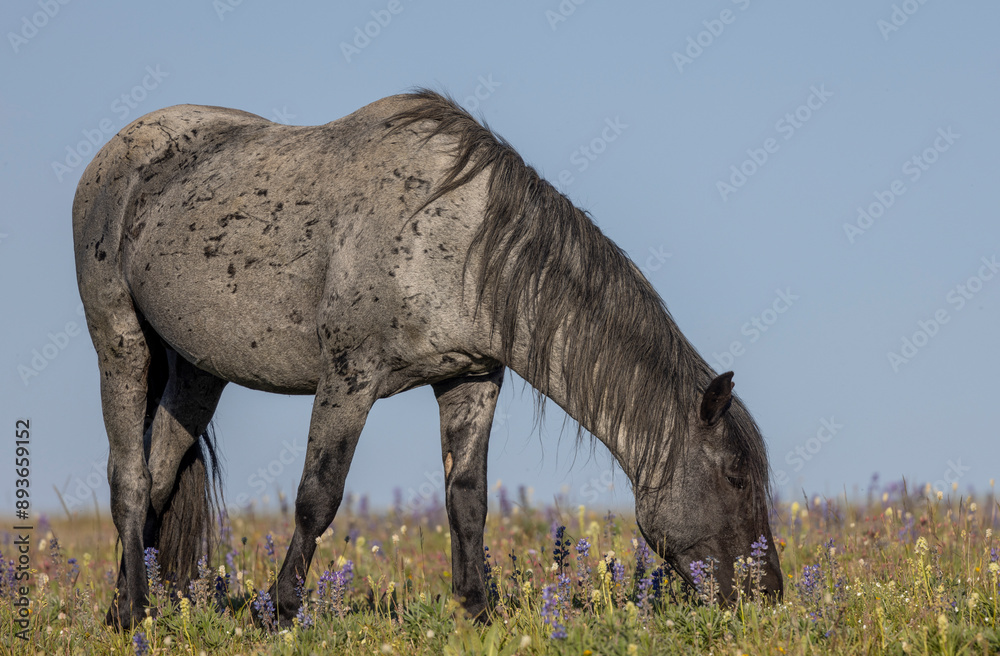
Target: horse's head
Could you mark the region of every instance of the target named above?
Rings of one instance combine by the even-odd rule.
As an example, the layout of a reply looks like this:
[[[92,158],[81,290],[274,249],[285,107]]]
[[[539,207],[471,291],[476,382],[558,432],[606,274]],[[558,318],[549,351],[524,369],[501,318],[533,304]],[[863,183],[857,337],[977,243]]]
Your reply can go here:
[[[687,435],[673,435],[672,455],[666,456],[648,485],[636,482],[636,517],[641,531],[649,544],[690,583],[694,584],[691,565],[699,561],[711,568],[718,585],[718,600],[723,603],[735,601],[734,564],[740,557],[749,558],[756,550],[762,573],[760,587],[770,599],[780,599],[783,588],[782,574],[768,519],[768,463],[763,441],[749,413],[732,394],[732,371],[714,378],[700,399],[695,399],[688,411]],[[758,540],[763,535],[767,547],[761,548]],[[745,580],[744,588],[749,591],[752,582]]]

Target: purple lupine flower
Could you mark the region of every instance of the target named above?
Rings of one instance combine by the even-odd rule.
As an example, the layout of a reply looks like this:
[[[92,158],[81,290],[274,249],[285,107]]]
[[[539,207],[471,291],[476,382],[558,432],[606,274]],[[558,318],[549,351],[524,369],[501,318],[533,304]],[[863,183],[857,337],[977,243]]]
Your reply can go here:
[[[716,569],[716,561],[712,558],[708,558],[707,562],[701,560],[692,562],[689,566],[690,572],[698,595],[705,603],[714,604],[716,600],[717,585],[714,573]]]
[[[635,554],[636,560],[635,578],[637,582],[636,585],[636,594],[637,604],[640,609],[644,609],[647,605],[649,590],[652,585],[652,577],[648,569],[653,561],[650,549],[644,539],[640,537],[637,542],[637,546]]]
[[[663,564],[652,571],[650,590],[654,603],[659,600],[665,587],[665,583],[671,570],[666,564]]]
[[[498,496],[500,511],[502,516],[509,516],[512,510],[512,505],[508,496],[507,489],[501,485],[498,491]]]
[[[561,621],[561,610],[555,585],[547,585],[543,590],[543,604],[540,614],[545,624],[551,628],[550,638],[554,639],[565,639],[567,635],[565,628]]]
[[[17,589],[17,573],[14,560],[4,561],[2,554],[0,552],[0,568],[3,568],[0,572],[0,598],[10,597],[11,599],[15,599],[15,592]]]
[[[700,560],[690,563],[689,568],[695,587],[700,591],[705,579],[705,574],[707,567],[703,561]]]
[[[795,584],[799,593],[807,602],[812,601],[817,601],[821,596],[822,591],[823,575],[820,563],[813,565],[808,565],[803,568],[801,579]]]
[[[132,641],[134,648],[135,656],[148,656],[150,646],[143,632],[137,632],[133,637]]]
[[[493,566],[490,560],[490,554],[489,547],[484,545],[484,552],[483,579],[486,584],[487,600],[495,600],[499,599],[499,593],[496,578],[493,574]]]
[[[768,545],[766,537],[764,535],[760,535],[759,539],[751,545],[751,556],[755,559],[762,559],[765,554],[766,554]]]
[[[322,607],[339,616],[343,615],[346,609],[343,603],[347,592],[354,578],[353,561],[347,560],[341,568],[332,572],[328,570],[324,571],[318,582],[317,589],[317,597]]]
[[[296,616],[299,625],[304,629],[311,628],[314,624],[313,617],[307,611],[305,603],[300,606]]]
[[[569,553],[569,541],[564,539],[566,527],[561,525],[553,529],[554,546],[553,557],[555,562],[560,572],[565,564],[565,559]]]
[[[268,533],[265,537],[265,549],[269,559],[273,563],[271,564],[276,564],[275,547],[273,537],[271,533]]]
[[[258,592],[256,599],[253,602],[253,607],[257,612],[265,627],[269,630],[274,628],[275,616],[275,608],[268,592],[262,590]]]
[[[615,558],[611,567],[612,577],[613,582],[620,585],[624,582],[625,574],[625,570],[623,562],[619,559]]]
[[[560,573],[558,577],[557,592],[559,596],[560,606],[562,607],[564,615],[568,614],[571,605],[572,595],[569,576],[564,573]]]
[[[165,590],[160,573],[160,567],[158,561],[158,549],[151,547],[147,547],[144,552],[144,560],[149,587],[151,593],[160,596],[165,595]]]
[[[590,579],[591,569],[586,563],[591,546],[587,538],[580,538],[575,547],[577,554],[576,558],[577,562],[577,579],[578,585],[582,587],[586,586]]]

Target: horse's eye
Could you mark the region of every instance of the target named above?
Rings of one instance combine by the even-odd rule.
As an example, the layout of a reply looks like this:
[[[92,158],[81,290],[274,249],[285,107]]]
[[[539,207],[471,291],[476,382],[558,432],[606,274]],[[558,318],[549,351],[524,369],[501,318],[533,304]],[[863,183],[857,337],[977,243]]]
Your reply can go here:
[[[727,476],[727,479],[732,486],[736,488],[741,490],[746,487],[746,479],[732,476]]]

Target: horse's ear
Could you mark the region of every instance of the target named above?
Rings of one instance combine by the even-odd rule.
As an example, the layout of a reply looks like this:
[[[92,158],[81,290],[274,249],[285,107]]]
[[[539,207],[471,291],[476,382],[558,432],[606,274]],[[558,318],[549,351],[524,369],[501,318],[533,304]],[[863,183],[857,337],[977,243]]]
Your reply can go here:
[[[732,390],[734,386],[732,379],[734,374],[730,371],[717,376],[710,384],[704,394],[700,409],[700,418],[705,425],[712,426],[717,422],[728,408],[732,400]]]

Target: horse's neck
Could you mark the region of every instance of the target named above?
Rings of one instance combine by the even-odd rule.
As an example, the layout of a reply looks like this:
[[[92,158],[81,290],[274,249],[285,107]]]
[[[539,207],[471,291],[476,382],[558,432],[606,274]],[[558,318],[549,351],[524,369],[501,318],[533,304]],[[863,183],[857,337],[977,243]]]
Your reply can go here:
[[[546,367],[538,367],[529,354],[530,336],[532,320],[528,320],[518,330],[518,335],[509,358],[505,363],[536,389],[558,405],[571,417],[603,443],[617,460],[628,477],[635,485],[639,464],[639,452],[637,440],[658,438],[660,435],[648,435],[628,436],[629,427],[627,423],[616,427],[611,419],[620,409],[615,407],[612,398],[595,417],[586,406],[588,399],[572,394],[567,383],[567,374],[562,356],[568,346],[564,330],[560,330],[555,334],[548,352]],[[602,377],[596,366],[588,372],[588,378]],[[635,367],[638,363],[614,363],[620,367]],[[573,321],[586,321],[591,319],[579,315]],[[658,381],[650,381],[651,386]],[[548,376],[542,373],[547,369]]]

